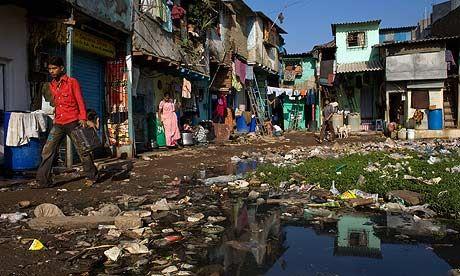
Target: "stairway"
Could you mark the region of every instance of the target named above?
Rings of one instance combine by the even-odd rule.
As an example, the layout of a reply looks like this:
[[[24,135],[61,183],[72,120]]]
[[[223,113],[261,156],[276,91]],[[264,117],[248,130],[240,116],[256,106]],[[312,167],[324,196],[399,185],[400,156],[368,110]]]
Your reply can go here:
[[[265,121],[269,121],[271,117],[270,113],[270,109],[268,104],[268,100],[266,94],[262,94],[259,89],[256,78],[254,76],[254,80],[251,80],[248,92],[251,106],[251,110],[253,114],[254,114],[256,118],[256,122],[260,132],[263,135],[269,135],[268,131],[264,125]]]
[[[444,111],[444,127],[447,128],[456,128],[456,122],[454,116],[454,112],[452,108],[452,100],[451,95],[445,92],[444,95],[444,101],[443,105]]]

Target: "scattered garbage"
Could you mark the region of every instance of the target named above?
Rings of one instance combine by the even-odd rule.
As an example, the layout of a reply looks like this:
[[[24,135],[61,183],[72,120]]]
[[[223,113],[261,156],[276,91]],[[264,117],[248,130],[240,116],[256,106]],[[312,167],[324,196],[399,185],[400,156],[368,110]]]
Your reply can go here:
[[[178,268],[175,266],[170,266],[166,268],[161,271],[164,274],[168,274],[173,273],[178,271]]]
[[[11,213],[1,214],[0,217],[1,220],[7,220],[11,223],[16,223],[21,220],[27,217],[27,213],[15,212],[16,213]]]
[[[330,191],[332,194],[336,196],[340,194],[340,193],[336,187],[335,186],[335,181],[333,181],[332,184]]]
[[[43,243],[36,239],[34,239],[31,244],[28,250],[31,251],[38,251],[46,249],[46,248],[43,244]]]
[[[104,204],[106,205],[102,205],[100,209],[97,211],[90,211],[88,214],[88,215],[93,216],[105,216],[114,217],[120,214],[121,212],[120,208],[117,205],[113,204]]]
[[[19,208],[28,208],[31,204],[31,202],[27,200],[23,200],[25,201],[19,201],[18,204]]]
[[[205,217],[204,214],[200,213],[198,213],[188,217],[187,220],[189,222],[193,222],[191,223],[197,222],[201,220]]]
[[[215,216],[210,216],[207,218],[208,222],[213,223],[217,223],[222,222],[226,220],[226,217],[221,216],[213,217]]]
[[[208,186],[210,186],[214,184],[227,184],[227,183],[235,181],[242,178],[244,176],[237,177],[239,176],[233,175],[224,175],[226,176],[221,176],[209,178],[204,181],[204,184]]]
[[[109,259],[114,262],[116,262],[121,255],[122,254],[122,250],[116,246],[104,251],[104,255]]]
[[[141,219],[140,217],[126,216],[119,216],[115,218],[114,222],[117,229],[124,230],[136,229],[142,227],[143,224]]]
[[[206,233],[207,234],[217,234],[221,233],[225,231],[225,227],[219,225],[215,225],[209,224],[210,225],[206,225],[202,228],[202,232]]]
[[[139,243],[131,242],[123,244],[123,249],[127,251],[131,254],[148,254],[149,252],[149,250],[145,244],[149,243],[148,242],[148,240],[145,240]]]
[[[423,201],[423,197],[421,194],[414,192],[406,190],[397,190],[393,191],[390,191],[387,195],[388,200],[391,201],[399,203],[403,205],[410,206],[420,205]]]
[[[430,156],[427,162],[431,165],[441,162],[441,159],[439,158],[440,157]]]
[[[169,211],[171,209],[171,205],[169,204],[165,198],[162,199],[156,202],[151,206],[151,210],[154,212],[163,211]]]
[[[53,204],[48,203],[45,203],[41,204],[35,208],[34,213],[35,217],[39,218],[44,217],[60,217],[65,216],[59,207]]]

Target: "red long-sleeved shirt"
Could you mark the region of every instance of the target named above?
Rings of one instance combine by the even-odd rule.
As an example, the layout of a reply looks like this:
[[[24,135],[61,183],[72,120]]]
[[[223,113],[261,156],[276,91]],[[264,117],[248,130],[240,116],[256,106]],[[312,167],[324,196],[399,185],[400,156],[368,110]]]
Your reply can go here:
[[[50,89],[54,100],[55,108],[55,116],[54,123],[62,125],[80,120],[86,120],[87,118],[86,109],[79,84],[77,80],[66,75],[63,75],[59,81],[53,80],[50,84]]]

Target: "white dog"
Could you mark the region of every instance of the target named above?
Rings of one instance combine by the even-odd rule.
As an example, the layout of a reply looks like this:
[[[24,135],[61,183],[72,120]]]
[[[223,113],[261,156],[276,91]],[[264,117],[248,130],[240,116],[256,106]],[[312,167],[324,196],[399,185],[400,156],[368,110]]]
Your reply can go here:
[[[337,127],[337,132],[340,139],[348,138],[349,136],[350,131],[351,133],[351,126],[347,125],[343,125],[345,126]]]

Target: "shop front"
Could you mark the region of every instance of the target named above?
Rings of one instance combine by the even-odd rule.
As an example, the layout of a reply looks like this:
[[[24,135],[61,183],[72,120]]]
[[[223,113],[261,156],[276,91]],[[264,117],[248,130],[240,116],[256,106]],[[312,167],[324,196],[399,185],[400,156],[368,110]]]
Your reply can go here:
[[[134,67],[133,82],[133,117],[136,136],[136,151],[141,152],[148,151],[164,144],[158,141],[158,133],[162,134],[164,130],[158,131],[161,127],[161,121],[159,117],[159,110],[160,102],[164,99],[165,93],[168,93],[173,101],[176,112],[178,125],[181,130],[185,124],[196,126],[201,122],[210,119],[210,96],[208,90],[208,77],[201,74],[184,69],[176,69],[169,67],[165,67],[160,64],[151,64],[143,62],[141,58],[135,61],[139,67]]]

